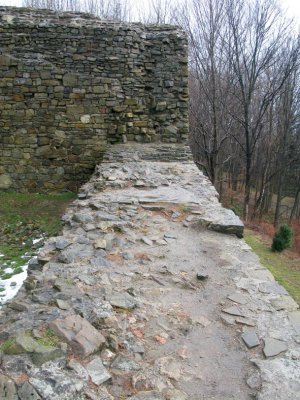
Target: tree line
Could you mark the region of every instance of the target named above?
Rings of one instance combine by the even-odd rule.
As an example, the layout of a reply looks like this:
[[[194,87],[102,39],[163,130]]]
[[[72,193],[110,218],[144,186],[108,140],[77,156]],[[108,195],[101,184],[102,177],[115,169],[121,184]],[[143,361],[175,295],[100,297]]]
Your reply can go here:
[[[293,21],[285,16],[277,0],[149,0],[149,7],[139,8],[129,0],[24,0],[24,5],[29,7],[89,12],[103,18],[128,21],[137,20],[148,23],[172,23],[180,26],[187,32],[189,39],[190,83],[190,130],[191,146],[195,162],[206,174],[222,196],[225,187],[244,192],[243,215],[245,220],[260,217],[274,207],[274,226],[279,224],[283,198],[287,196],[294,199],[289,211],[289,220],[300,218],[300,40]],[[275,194],[275,205],[271,202]]]

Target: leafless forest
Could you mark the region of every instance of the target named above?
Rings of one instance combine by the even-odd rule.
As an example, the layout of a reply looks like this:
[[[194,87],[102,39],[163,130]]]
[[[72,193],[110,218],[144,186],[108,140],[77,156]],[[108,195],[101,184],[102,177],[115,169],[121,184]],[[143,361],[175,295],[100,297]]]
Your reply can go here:
[[[275,0],[152,0],[147,8],[140,2],[121,0],[24,0],[24,5],[30,7],[89,12],[103,18],[151,23],[168,23],[180,25],[189,35],[190,76],[190,122],[191,142],[195,161],[216,187],[222,198],[238,194],[242,204],[242,214],[245,221],[260,220],[267,215],[275,227],[282,221],[299,223],[300,217],[300,42],[295,22],[286,17]]]

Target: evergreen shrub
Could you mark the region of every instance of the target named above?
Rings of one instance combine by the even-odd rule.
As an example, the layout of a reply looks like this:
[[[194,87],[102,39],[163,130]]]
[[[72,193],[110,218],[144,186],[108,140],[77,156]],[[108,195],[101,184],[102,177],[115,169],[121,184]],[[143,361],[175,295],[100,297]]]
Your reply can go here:
[[[293,236],[292,228],[287,225],[288,224],[283,224],[275,234],[273,238],[272,249],[273,251],[277,252],[281,252],[285,249],[291,247],[292,241],[292,234]]]

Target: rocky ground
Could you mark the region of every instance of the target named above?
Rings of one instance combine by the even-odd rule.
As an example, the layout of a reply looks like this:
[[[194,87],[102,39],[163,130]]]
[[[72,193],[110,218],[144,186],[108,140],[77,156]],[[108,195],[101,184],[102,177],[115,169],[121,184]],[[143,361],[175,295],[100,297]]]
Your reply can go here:
[[[146,161],[142,147],[114,146],[117,162],[108,160],[99,167],[89,183],[85,185],[63,218],[65,225],[62,234],[47,241],[37,257],[30,261],[28,278],[18,296],[1,310],[0,338],[2,343],[1,354],[0,399],[103,400],[115,399],[150,400],[214,400],[245,399],[276,400],[300,399],[300,312],[296,303],[262,266],[242,239],[242,224],[231,211],[223,209],[218,202],[216,193],[207,180],[190,161]]]

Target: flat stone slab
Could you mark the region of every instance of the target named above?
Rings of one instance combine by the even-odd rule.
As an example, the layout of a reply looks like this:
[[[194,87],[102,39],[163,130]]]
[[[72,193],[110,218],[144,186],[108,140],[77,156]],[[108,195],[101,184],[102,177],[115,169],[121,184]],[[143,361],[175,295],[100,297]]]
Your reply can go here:
[[[239,316],[244,317],[245,316],[245,312],[244,314],[237,306],[231,306],[233,307],[229,307],[222,309],[222,313],[223,312],[230,315]]]
[[[4,375],[0,374],[0,399],[14,400],[18,400],[18,396],[15,384],[12,379],[11,379]]]
[[[98,220],[105,221],[120,221],[120,218],[119,218],[113,214],[111,214],[104,212],[98,211],[95,215]]]
[[[153,245],[153,241],[150,239],[146,237],[142,237],[142,239],[141,239],[143,243],[148,244],[146,245],[152,246]]]
[[[264,341],[265,345],[263,350],[265,357],[273,357],[279,354],[288,350],[288,348],[285,342],[272,338],[265,338]]]
[[[300,335],[300,311],[289,312],[289,318],[297,334]]]
[[[160,359],[156,361],[159,366],[161,374],[162,374],[173,380],[177,381],[180,379],[182,371],[182,367],[180,363],[174,358],[170,356],[165,357],[161,358]]]
[[[245,331],[246,332],[242,334],[242,338],[244,342],[249,349],[256,347],[260,345],[260,342],[255,330],[250,328]]]
[[[164,397],[161,396],[159,392],[155,391],[148,391],[146,392],[139,392],[138,394],[131,397],[129,398],[132,400],[164,400]]]
[[[246,296],[242,294],[238,293],[234,293],[230,295],[227,298],[232,301],[239,304],[244,305],[249,301],[249,298]]]
[[[132,359],[128,357],[123,355],[124,354],[119,354],[114,360],[111,365],[111,368],[116,369],[127,372],[133,371],[137,371],[141,369],[140,365],[138,364]]]
[[[199,324],[203,326],[204,327],[206,327],[210,325],[211,323],[211,321],[207,318],[205,316],[201,316],[196,318],[192,321],[195,322],[197,324]]]
[[[67,400],[71,399],[78,400],[83,398],[82,391],[85,383],[74,376],[70,376],[68,372],[60,368],[58,365],[50,363],[41,368],[36,368],[30,372],[31,378],[30,376],[29,382],[40,395],[43,400]]]
[[[164,204],[162,203],[184,204],[196,208],[201,206],[201,200],[198,194],[192,190],[177,186],[170,186],[166,187],[162,186],[148,191],[144,193],[136,188],[125,189],[120,193],[115,193],[114,200],[119,203],[137,202],[143,205],[157,203]],[[232,211],[221,207],[221,206],[217,199],[217,193],[214,191],[215,196],[211,196],[210,203],[208,201],[205,207],[200,209],[202,213],[198,218],[194,218],[211,230],[227,234],[234,234],[239,237],[243,237],[244,226],[238,216]],[[101,197],[102,202],[110,201],[104,193]],[[190,167],[195,173],[195,167],[192,163]],[[213,202],[213,209],[210,208]]]
[[[93,216],[92,218],[91,214],[85,213],[79,213],[81,212],[73,214],[72,219],[74,221],[80,223],[86,223],[93,222]]]
[[[42,400],[38,393],[36,391],[29,382],[25,382],[22,386],[18,391],[18,393],[20,400]]]
[[[275,278],[273,277],[272,273],[267,270],[263,268],[259,269],[250,269],[246,272],[249,277],[254,279],[264,281],[268,281],[275,282]]]
[[[254,321],[248,318],[238,317],[236,318],[235,319],[236,323],[248,326],[254,327],[256,325],[255,321]]]
[[[291,296],[281,296],[277,298],[271,300],[271,303],[273,306],[277,311],[282,310],[293,311],[298,309],[299,307],[299,305],[293,300]]]
[[[264,282],[259,285],[259,291],[262,293],[270,293],[282,295],[288,295],[288,293],[285,288],[280,285],[276,282]]]
[[[71,243],[69,240],[68,240],[62,237],[58,238],[57,237],[55,244],[56,249],[61,250],[62,250],[72,244]]]
[[[124,309],[131,309],[135,308],[137,304],[136,301],[133,296],[132,296],[127,293],[114,293],[106,298],[112,306]]]
[[[78,315],[73,315],[63,319],[58,319],[50,323],[50,328],[54,331],[56,335],[67,341],[71,346],[73,350],[85,356],[87,356],[99,350],[101,346],[105,343],[105,339],[101,333],[96,329],[86,320]]]
[[[99,385],[111,379],[111,375],[103,365],[102,361],[100,357],[96,357],[90,362],[86,365],[86,369],[88,372],[91,379],[94,384]]]
[[[224,211],[220,217],[215,221],[213,221],[209,223],[208,228],[214,231],[227,234],[233,234],[240,238],[242,238],[243,237],[244,227],[243,223],[241,221],[238,216],[234,214],[233,210],[224,209]],[[201,217],[201,219],[205,220],[205,217]]]

